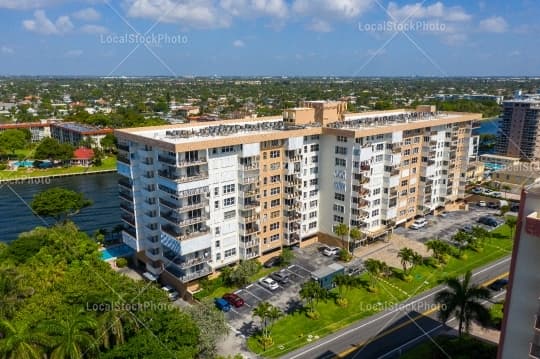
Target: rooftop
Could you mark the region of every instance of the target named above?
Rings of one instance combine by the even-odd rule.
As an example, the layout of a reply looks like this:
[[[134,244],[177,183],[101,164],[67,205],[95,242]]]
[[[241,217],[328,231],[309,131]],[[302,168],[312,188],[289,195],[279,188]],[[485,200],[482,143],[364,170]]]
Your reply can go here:
[[[85,133],[105,133],[112,132],[112,129],[105,128],[101,128],[89,125],[79,123],[71,122],[61,122],[57,123],[54,123],[53,126],[62,128],[76,132]]]
[[[463,114],[437,112],[433,113],[399,110],[398,111],[373,113],[367,113],[349,114],[345,115],[345,120],[328,124],[328,128],[349,129],[369,128],[402,124],[434,120],[444,118],[449,119],[454,118],[458,118]]]

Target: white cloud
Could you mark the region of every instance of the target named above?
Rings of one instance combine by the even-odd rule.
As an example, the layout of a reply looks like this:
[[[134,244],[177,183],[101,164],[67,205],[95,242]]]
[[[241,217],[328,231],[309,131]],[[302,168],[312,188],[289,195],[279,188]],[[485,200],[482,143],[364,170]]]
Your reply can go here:
[[[66,33],[74,29],[74,27],[70,20],[69,16],[60,16],[54,23],[48,18],[43,10],[36,10],[34,13],[34,19],[24,20],[22,23],[24,28],[29,31],[45,35],[60,34]]]
[[[373,5],[374,0],[295,0],[292,5],[293,10],[300,15],[309,15],[324,19],[352,19],[357,17],[364,13],[367,9]]]
[[[330,24],[326,21],[319,19],[313,19],[313,21],[306,27],[310,30],[317,32],[328,32],[332,31],[332,28]]]
[[[74,50],[69,50],[64,54],[66,58],[67,57],[79,57],[83,54],[83,50],[77,49],[72,49]]]
[[[5,8],[15,10],[19,10],[38,9],[53,5],[59,4],[64,0],[0,0],[0,8]]]
[[[245,45],[245,43],[241,40],[236,40],[232,42],[233,46],[238,48],[246,46]]]
[[[283,0],[221,0],[219,4],[221,8],[228,12],[231,16],[243,16],[241,17],[250,16],[250,17],[257,16],[267,16],[275,18],[285,18],[288,14],[288,8],[287,3]]]
[[[109,31],[106,27],[98,25],[88,24],[89,25],[84,25],[81,27],[81,31],[84,33],[91,34],[104,34],[109,32]]]
[[[508,28],[508,25],[505,19],[499,16],[494,16],[480,21],[479,25],[479,29],[482,31],[486,32],[501,33],[506,32]]]
[[[173,0],[126,0],[125,3],[127,10],[127,16],[137,18],[143,18],[161,21],[167,23],[175,23],[185,27],[206,28],[220,28],[229,26],[231,21],[230,16],[224,13],[217,8],[211,0],[187,0],[182,2],[178,2]]]
[[[74,13],[73,12],[73,17],[77,19],[90,22],[91,21],[96,21],[100,19],[101,18],[101,14],[93,8],[89,7],[89,8],[82,9]]]
[[[440,1],[428,6],[423,6],[423,3],[417,3],[406,5],[399,7],[399,5],[393,2],[388,3],[387,12],[394,18],[399,21],[402,21],[406,19],[412,20],[419,19],[439,19],[440,21],[459,22],[469,21],[472,17],[471,15],[467,13],[459,6],[447,7]]]
[[[6,46],[2,46],[1,48],[0,46],[0,52],[3,54],[8,54],[6,55],[14,54],[14,50],[11,48]]]

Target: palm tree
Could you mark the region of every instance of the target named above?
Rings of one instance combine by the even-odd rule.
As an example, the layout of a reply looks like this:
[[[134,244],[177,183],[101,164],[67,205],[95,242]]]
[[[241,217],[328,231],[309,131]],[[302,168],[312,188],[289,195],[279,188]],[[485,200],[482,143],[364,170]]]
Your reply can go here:
[[[348,251],[348,247],[346,241],[345,242],[345,237],[349,232],[349,228],[346,224],[342,223],[338,223],[340,224],[335,225],[334,230],[335,234],[341,237],[342,245],[342,247]]]
[[[91,332],[98,326],[96,320],[86,315],[83,311],[79,311],[68,316],[64,319],[49,322],[45,326],[46,331],[52,336],[53,349],[49,359],[82,359],[87,352],[92,353],[96,353],[98,345]]]
[[[425,243],[426,247],[430,250],[431,250],[433,254],[433,258],[434,258],[440,263],[444,263],[445,259],[444,258],[445,254],[448,254],[450,251],[450,246],[446,243],[440,240],[436,239],[437,240],[431,240]]]
[[[505,224],[510,228],[511,235],[511,239],[515,238],[514,237],[514,233],[517,223],[517,218],[513,216],[507,216],[505,220]]]
[[[136,330],[139,328],[138,323],[132,313],[126,310],[116,309],[112,309],[101,314],[97,321],[96,334],[97,338],[99,338],[99,344],[108,349],[115,345],[125,343],[125,324],[129,324]]]
[[[483,326],[489,325],[490,317],[489,310],[480,301],[490,299],[490,293],[488,289],[472,284],[471,281],[472,274],[469,270],[461,282],[458,278],[451,278],[446,280],[447,289],[437,294],[435,300],[441,307],[439,315],[442,320],[445,324],[453,313],[459,321],[458,330],[459,337],[461,337],[464,329],[468,334],[472,320]]]
[[[327,295],[326,289],[322,288],[319,282],[314,280],[310,280],[302,285],[299,294],[301,298],[307,302],[308,307],[311,312],[315,311],[314,304],[315,303],[322,299],[325,299]]]
[[[17,308],[17,304],[21,302],[23,298],[32,294],[33,290],[34,289],[25,287],[24,282],[24,277],[14,268],[6,267],[0,269],[0,317],[9,318]]]
[[[370,276],[371,286],[373,288],[375,288],[376,282],[376,278],[379,277],[380,273],[382,269],[381,266],[382,262],[379,261],[371,258],[365,261],[364,265],[366,269]]]
[[[361,231],[358,227],[352,227],[349,232],[349,235],[353,242],[354,243],[358,241],[363,238],[363,234]],[[353,251],[350,249],[349,247],[349,251]],[[353,247],[355,247],[354,245]]]
[[[267,302],[260,302],[258,306],[253,309],[253,315],[260,318],[261,322],[261,329],[263,349],[266,350],[266,347],[269,342],[270,337],[268,329],[269,321],[269,316],[272,305]]]
[[[352,278],[350,276],[343,274],[337,274],[333,279],[333,281],[336,286],[338,290],[338,297],[340,298],[344,298],[345,290],[348,286],[351,281]]]
[[[277,319],[279,319],[283,314],[281,310],[278,307],[271,305],[267,313],[268,319],[269,319],[268,334],[270,337],[273,325]]]
[[[400,249],[397,255],[397,256],[400,260],[403,268],[403,272],[406,274],[408,273],[407,264],[412,264],[412,260],[413,258],[414,252],[411,248],[405,247]]]
[[[463,253],[464,248],[471,243],[471,235],[465,232],[460,230],[453,237],[452,235],[452,240],[456,242],[458,244],[459,256],[461,257]]]
[[[38,330],[32,330],[27,323],[12,323],[6,320],[2,320],[0,323],[0,357],[3,359],[42,359],[44,356],[44,352],[42,346],[45,342],[44,335]]]

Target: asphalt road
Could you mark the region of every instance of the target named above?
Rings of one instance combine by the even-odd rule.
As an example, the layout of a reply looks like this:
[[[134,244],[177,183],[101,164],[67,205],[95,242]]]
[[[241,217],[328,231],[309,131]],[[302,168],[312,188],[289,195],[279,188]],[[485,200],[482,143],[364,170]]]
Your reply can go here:
[[[434,297],[439,291],[443,290],[444,286],[439,286],[401,303],[400,305],[389,308],[375,315],[357,322],[337,332],[287,354],[282,357],[288,359],[328,359],[336,357],[359,358],[365,359],[378,358],[421,336],[426,332],[433,330],[442,324],[429,316],[436,313]],[[495,262],[473,271],[473,283],[484,283],[509,271],[510,255]]]

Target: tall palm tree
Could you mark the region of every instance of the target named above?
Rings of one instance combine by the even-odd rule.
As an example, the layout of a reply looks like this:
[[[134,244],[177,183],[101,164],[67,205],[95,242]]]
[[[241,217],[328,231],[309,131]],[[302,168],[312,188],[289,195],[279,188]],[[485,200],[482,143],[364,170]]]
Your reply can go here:
[[[97,321],[96,332],[96,336],[98,339],[100,345],[107,349],[111,348],[114,345],[125,343],[125,324],[130,324],[136,331],[139,327],[138,323],[133,314],[126,310],[112,309],[101,314]]]
[[[335,225],[334,229],[334,233],[339,236],[341,237],[342,245],[343,249],[346,249],[348,252],[348,246],[345,240],[345,236],[349,234],[349,228],[346,224],[342,223],[338,223],[340,224]]]
[[[400,249],[397,255],[398,259],[399,258],[403,268],[403,271],[406,275],[408,272],[407,264],[413,263],[412,262],[414,252],[411,248],[405,247]]]
[[[459,322],[458,329],[458,333],[461,338],[464,329],[468,334],[472,320],[483,326],[489,325],[490,317],[489,310],[480,301],[490,299],[490,291],[486,288],[480,287],[471,283],[472,272],[468,271],[462,281],[457,278],[451,278],[444,281],[449,288],[437,294],[435,298],[436,302],[440,304],[441,308],[439,314],[442,321],[446,323],[452,314],[455,314]]]
[[[269,315],[272,305],[268,302],[259,302],[258,306],[253,309],[253,315],[260,318],[261,322],[261,331],[264,338],[268,338],[268,332],[267,330],[269,322]]]
[[[82,311],[68,315],[65,319],[50,322],[44,325],[46,330],[52,337],[53,349],[49,359],[82,359],[86,353],[96,353],[98,346],[91,332],[97,327],[97,323],[95,319],[88,316]]]
[[[43,347],[42,346],[45,342],[45,336],[38,330],[31,329],[27,323],[12,323],[6,320],[2,320],[0,323],[0,332],[1,336],[0,343],[0,357],[3,359],[42,359],[44,355]]]
[[[433,256],[439,263],[444,263],[444,256],[450,252],[450,246],[446,243],[440,240],[436,239],[437,240],[431,240],[425,243],[426,247],[433,252]]]
[[[511,239],[515,238],[514,237],[514,233],[517,223],[517,218],[513,216],[510,216],[506,217],[505,223],[510,229],[511,235]]]
[[[375,287],[376,282],[376,278],[379,277],[381,270],[382,270],[380,261],[370,258],[365,261],[364,265],[366,269],[370,276],[371,283],[371,287]]]
[[[278,319],[284,314],[282,312],[278,307],[271,305],[269,309],[268,310],[267,314],[269,321],[268,330],[268,334],[270,337],[273,325],[276,321]]]

